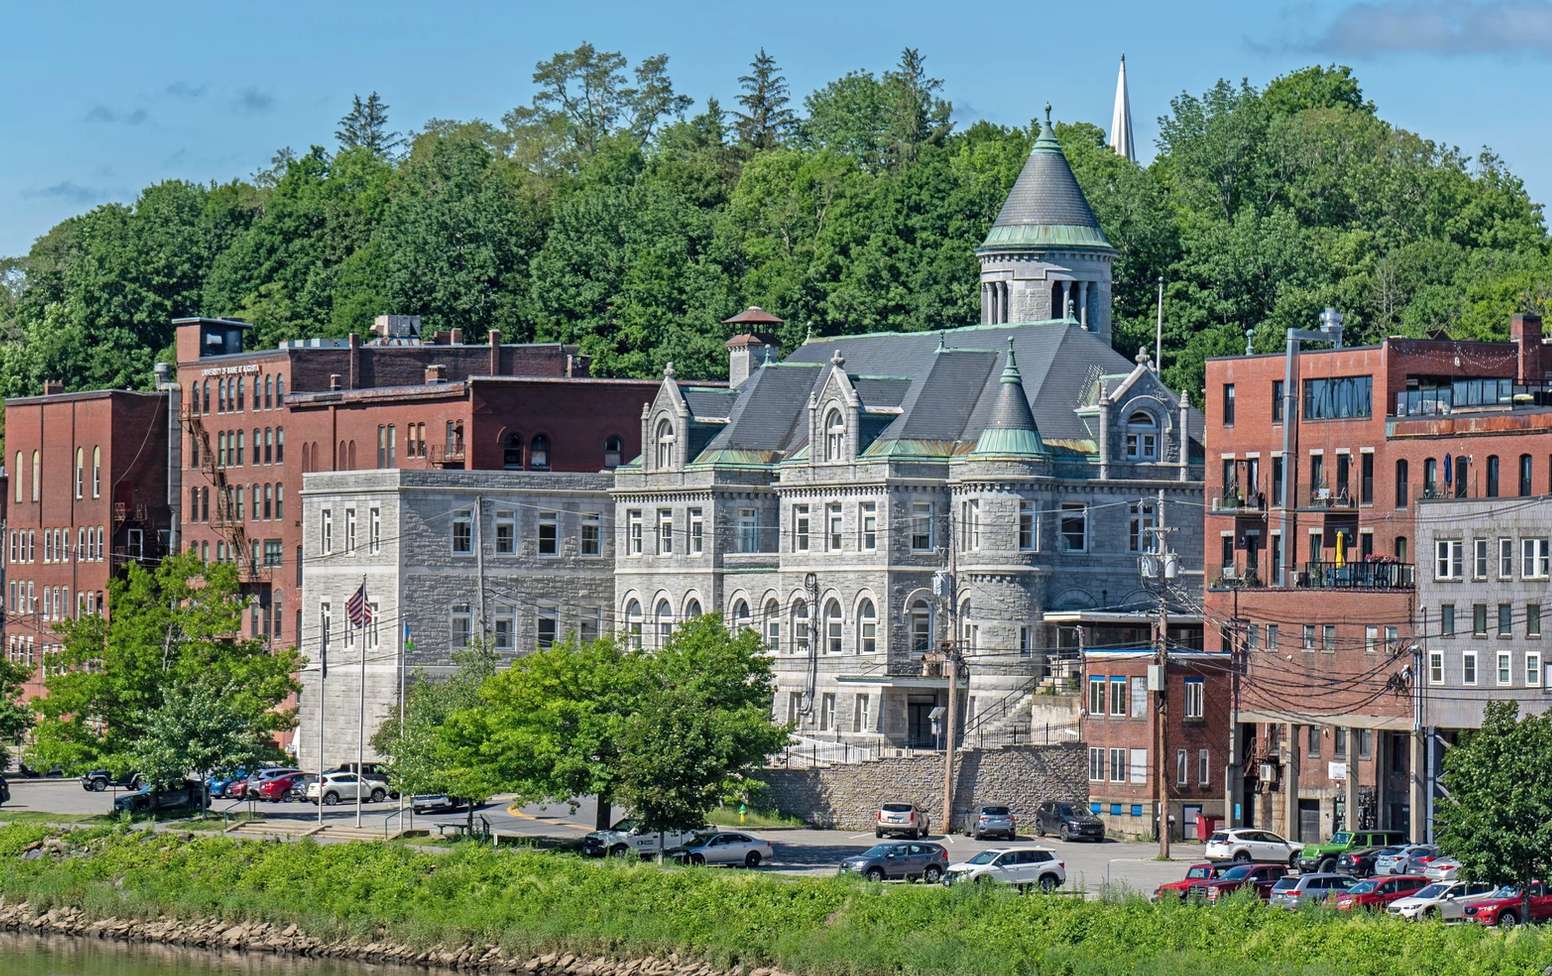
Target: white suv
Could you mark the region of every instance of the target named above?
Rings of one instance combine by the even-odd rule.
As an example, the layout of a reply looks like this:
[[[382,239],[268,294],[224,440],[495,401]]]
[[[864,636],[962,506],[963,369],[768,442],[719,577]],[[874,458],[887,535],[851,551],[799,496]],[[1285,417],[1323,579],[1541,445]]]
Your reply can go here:
[[[1050,848],[1029,846],[988,849],[963,862],[951,865],[945,873],[942,883],[946,885],[962,882],[1000,883],[1012,885],[1023,891],[1036,885],[1043,891],[1051,891],[1066,883],[1065,865]]]
[[[1257,862],[1295,864],[1303,845],[1289,841],[1277,834],[1264,830],[1249,828],[1237,828],[1214,832],[1206,843],[1204,856],[1211,861]]]
[[[1436,918],[1446,921],[1459,921],[1465,919],[1465,908],[1474,902],[1490,898],[1497,889],[1492,883],[1457,881],[1435,881],[1407,897],[1391,902],[1386,908],[1387,913],[1411,920],[1426,918]]]

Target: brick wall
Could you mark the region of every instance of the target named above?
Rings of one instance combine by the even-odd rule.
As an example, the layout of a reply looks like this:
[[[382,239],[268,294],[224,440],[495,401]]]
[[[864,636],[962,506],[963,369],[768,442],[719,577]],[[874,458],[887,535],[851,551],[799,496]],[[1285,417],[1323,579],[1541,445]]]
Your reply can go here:
[[[768,786],[767,800],[776,810],[817,826],[857,830],[870,828],[879,803],[915,801],[928,813],[933,831],[941,830],[943,763],[941,754],[815,769],[770,769],[759,774]],[[1021,820],[1030,820],[1039,804],[1051,800],[1087,801],[1086,751],[1080,743],[961,752],[956,770],[955,822],[960,825],[979,803],[1007,803]]]

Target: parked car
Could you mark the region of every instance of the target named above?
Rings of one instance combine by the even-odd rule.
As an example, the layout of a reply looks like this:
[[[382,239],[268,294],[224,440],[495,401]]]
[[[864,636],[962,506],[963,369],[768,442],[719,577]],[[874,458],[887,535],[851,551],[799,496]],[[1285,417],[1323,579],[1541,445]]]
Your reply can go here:
[[[116,776],[112,771],[104,769],[90,770],[80,777],[80,782],[84,790],[91,792],[102,792],[110,788],[137,789],[140,785],[140,773],[134,772]]]
[[[291,794],[293,789],[304,774],[298,771],[291,772],[258,780],[255,789],[257,799],[276,802],[288,802],[293,798]]]
[[[1292,842],[1270,831],[1252,828],[1232,828],[1211,833],[1203,852],[1209,860],[1222,861],[1281,863],[1293,866],[1303,845]]]
[[[1305,845],[1299,854],[1298,867],[1301,872],[1331,873],[1335,871],[1339,858],[1343,853],[1362,849],[1402,845],[1408,842],[1401,832],[1386,830],[1363,830],[1349,831],[1343,830],[1334,834],[1327,843]]]
[[[348,762],[342,764],[324,772],[357,773],[367,779],[386,782],[388,777],[386,764],[373,762],[361,763]]]
[[[1084,804],[1060,801],[1050,801],[1039,805],[1035,817],[1035,833],[1042,838],[1049,833],[1056,834],[1064,841],[1079,839],[1104,841],[1105,831],[1103,821],[1093,815]]]
[[[1529,884],[1529,917],[1525,914],[1527,910],[1524,889],[1518,885],[1505,885],[1498,888],[1487,896],[1477,900],[1464,908],[1464,919],[1485,925],[1509,928],[1526,921],[1538,923],[1552,919],[1552,894],[1545,883],[1537,881]]]
[[[1159,901],[1169,897],[1174,897],[1184,900],[1190,897],[1201,895],[1207,882],[1221,877],[1228,869],[1225,865],[1205,862],[1189,866],[1183,880],[1163,883],[1156,887],[1151,897],[1151,901]]]
[[[0,805],[2,805],[11,799],[11,795],[9,785],[4,776],[0,776]]]
[[[1375,875],[1420,875],[1430,862],[1439,856],[1438,848],[1431,845],[1411,844],[1397,847],[1394,854],[1378,856],[1375,861],[1374,870]]]
[[[686,844],[669,853],[676,862],[691,865],[715,865],[742,866],[753,869],[774,859],[771,843],[737,831],[708,831],[698,833]]]
[[[929,833],[930,823],[928,815],[915,804],[908,802],[885,802],[875,814],[875,838],[881,838],[888,834],[894,836],[904,835],[911,839],[926,837]]]
[[[1397,846],[1376,848],[1366,848],[1347,851],[1338,857],[1335,871],[1357,878],[1365,878],[1373,875],[1376,861],[1379,856],[1393,854],[1401,849]]]
[[[644,857],[686,845],[693,839],[697,831],[667,831],[662,833],[646,830],[635,818],[626,818],[617,822],[609,830],[593,831],[583,837],[583,853],[594,856],[633,856]]]
[[[1016,819],[1007,805],[981,805],[970,832],[974,839],[980,840],[990,836],[1004,837],[1010,841],[1016,840],[1017,824]]]
[[[64,776],[62,768],[56,765],[41,771],[30,767],[24,762],[18,760],[17,773],[20,778],[59,778]]]
[[[308,801],[308,788],[317,782],[317,773],[300,773],[292,778],[287,794],[287,801],[304,802]]]
[[[942,878],[949,864],[948,851],[940,844],[920,841],[880,843],[859,854],[843,859],[837,873],[860,875],[870,881],[882,881],[888,879],[924,880],[934,884]]]
[[[1397,899],[1411,896],[1427,885],[1426,879],[1418,875],[1376,876],[1361,880],[1334,899],[1333,906],[1336,910],[1349,911],[1367,910],[1372,911],[1382,910]]]
[[[1202,895],[1208,902],[1215,903],[1242,889],[1252,890],[1262,901],[1268,901],[1274,885],[1289,875],[1290,869],[1285,863],[1267,863],[1263,864],[1239,863],[1228,868],[1221,877],[1203,884]]]
[[[224,773],[213,774],[208,778],[206,783],[210,797],[225,797],[228,786],[235,782],[244,782],[250,774],[250,771],[244,768]]]
[[[1443,881],[1456,879],[1461,866],[1459,861],[1453,858],[1443,857],[1437,857],[1428,863],[1423,872],[1424,876],[1430,880]]]
[[[319,783],[311,783],[307,788],[307,799],[312,802],[332,806],[343,800],[355,801],[358,791],[363,802],[380,802],[388,796],[385,786],[379,781],[358,777],[355,773],[335,772],[323,774],[321,792]]]
[[[1065,865],[1050,848],[1028,846],[989,849],[981,852],[966,861],[950,865],[942,879],[945,885],[964,882],[1010,884],[1023,891],[1038,886],[1040,890],[1049,892],[1066,883]]]
[[[1274,883],[1268,898],[1269,906],[1294,909],[1306,904],[1319,903],[1334,895],[1344,892],[1356,882],[1350,877],[1330,872],[1314,872],[1285,876]]]
[[[263,799],[261,788],[268,780],[300,774],[301,770],[288,767],[272,767],[258,771],[242,781],[238,788],[234,792],[239,792],[239,798],[246,799]]]
[[[189,807],[200,809],[208,806],[204,793],[204,784],[196,780],[188,780],[181,784],[157,789],[145,787],[120,795],[113,800],[114,813],[128,812],[133,814],[146,813]]]
[[[462,808],[467,803],[463,799],[451,797],[442,792],[433,794],[416,794],[411,797],[411,806],[414,814],[452,812]]]
[[[1434,881],[1410,895],[1392,902],[1385,908],[1388,913],[1412,920],[1424,918],[1436,918],[1448,921],[1457,921],[1463,919],[1465,909],[1478,900],[1490,897],[1497,888],[1490,883],[1458,881]]]

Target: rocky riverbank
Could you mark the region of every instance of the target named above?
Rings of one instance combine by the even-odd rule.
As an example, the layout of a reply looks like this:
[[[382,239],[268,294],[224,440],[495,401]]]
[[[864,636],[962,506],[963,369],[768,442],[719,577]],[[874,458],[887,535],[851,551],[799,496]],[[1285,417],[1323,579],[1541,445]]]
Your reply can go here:
[[[790,976],[772,968],[724,970],[672,954],[665,958],[616,959],[555,952],[530,957],[512,958],[495,945],[419,948],[382,941],[355,940],[327,941],[308,936],[294,924],[284,926],[260,922],[232,923],[213,918],[204,920],[97,918],[77,908],[38,909],[26,902],[7,903],[0,897],[0,930],[209,949],[339,959],[365,963],[405,965],[470,972],[531,974],[535,976]]]

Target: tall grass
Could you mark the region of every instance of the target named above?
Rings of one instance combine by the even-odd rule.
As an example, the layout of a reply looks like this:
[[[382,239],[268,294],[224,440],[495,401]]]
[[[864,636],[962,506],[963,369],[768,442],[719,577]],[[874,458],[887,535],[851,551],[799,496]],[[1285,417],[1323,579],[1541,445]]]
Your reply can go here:
[[[320,938],[371,936],[419,946],[495,943],[513,952],[559,950],[617,955],[681,952],[721,965],[770,965],[817,976],[947,976],[954,974],[1086,976],[1191,974],[1195,976],[1538,976],[1552,958],[1552,937],[1528,929],[1510,933],[1314,912],[1280,913],[1245,900],[1214,907],[1022,897],[1010,891],[873,885],[841,878],[794,878],[755,873],[584,861],[568,855],[462,846],[444,855],[388,844],[261,843],[206,836],[190,840],[112,828],[78,831],[69,838],[86,856],[21,861],[15,854],[38,827],[0,827],[0,895],[50,906],[67,903],[104,917],[209,916],[296,924]]]

